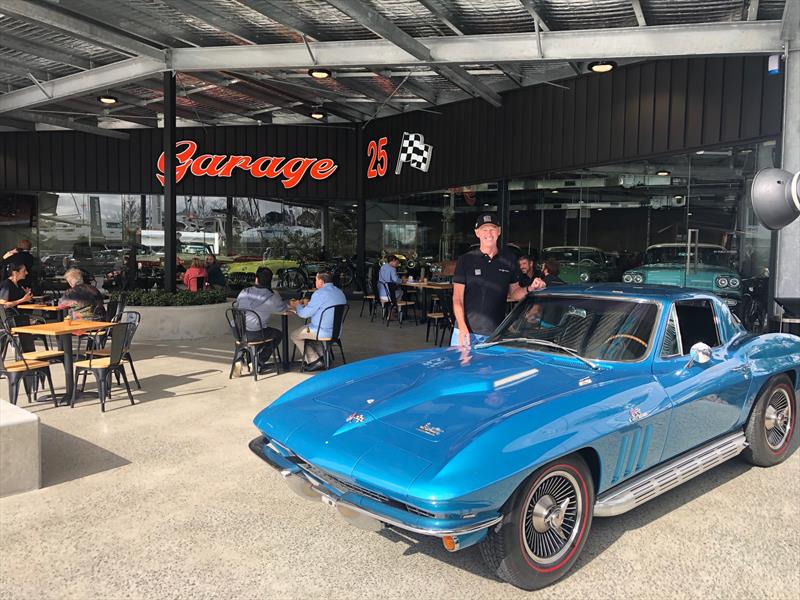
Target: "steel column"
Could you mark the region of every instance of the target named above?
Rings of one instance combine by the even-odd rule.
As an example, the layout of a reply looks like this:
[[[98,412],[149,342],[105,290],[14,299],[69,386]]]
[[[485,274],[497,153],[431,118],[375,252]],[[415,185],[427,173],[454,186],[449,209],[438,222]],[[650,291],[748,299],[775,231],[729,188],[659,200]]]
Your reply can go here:
[[[498,181],[498,211],[500,219],[502,234],[502,245],[509,244],[511,235],[510,228],[510,191],[507,179]]]
[[[172,292],[176,291],[176,259],[177,255],[176,238],[176,185],[175,181],[176,165],[176,80],[174,72],[166,71],[163,76],[164,86],[164,117],[163,148],[165,160],[164,165],[164,248],[165,255],[164,282],[165,290]]]
[[[232,249],[233,239],[233,220],[234,214],[233,197],[229,196],[226,199],[226,208],[225,231],[226,240],[225,249],[226,255],[231,256],[233,253]]]

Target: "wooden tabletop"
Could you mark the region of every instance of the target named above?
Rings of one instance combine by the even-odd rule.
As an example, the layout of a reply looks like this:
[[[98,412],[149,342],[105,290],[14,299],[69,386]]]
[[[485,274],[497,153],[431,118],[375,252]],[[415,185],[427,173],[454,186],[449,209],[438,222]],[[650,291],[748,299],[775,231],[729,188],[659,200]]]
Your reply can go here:
[[[422,282],[416,281],[414,282],[408,282],[402,283],[403,286],[416,288],[440,289],[444,290],[448,289],[452,289],[453,285],[452,283],[438,282]]]
[[[29,310],[52,311],[54,312],[62,309],[57,306],[46,305],[42,304],[23,304],[17,306],[18,309]]]
[[[34,334],[57,335],[69,334],[79,331],[93,331],[107,328],[115,325],[115,323],[98,321],[84,320],[75,320],[68,322],[61,321],[37,325],[31,325],[15,327],[12,330],[13,333],[23,333]]]

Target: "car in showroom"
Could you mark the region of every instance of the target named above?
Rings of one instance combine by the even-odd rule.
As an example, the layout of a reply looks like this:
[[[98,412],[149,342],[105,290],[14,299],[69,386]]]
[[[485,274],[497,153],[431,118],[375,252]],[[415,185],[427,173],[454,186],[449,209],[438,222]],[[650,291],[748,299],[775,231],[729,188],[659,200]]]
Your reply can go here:
[[[653,245],[647,248],[642,265],[624,272],[622,279],[624,283],[667,285],[686,287],[709,291],[721,297],[732,310],[737,310],[742,297],[741,284],[742,278],[733,266],[732,255],[730,251],[719,245],[711,244],[692,244],[690,253],[686,243],[666,243]]]
[[[782,462],[796,447],[796,402],[800,372],[800,338],[789,334],[750,335],[716,295],[677,288],[605,283],[580,286],[561,286],[526,296],[485,343],[469,348],[418,350],[351,363],[318,375],[289,390],[258,414],[253,422],[261,433],[249,443],[252,451],[280,473],[292,490],[307,499],[321,500],[351,524],[371,531],[387,527],[439,538],[449,552],[477,544],[489,568],[501,578],[523,589],[538,589],[559,580],[575,564],[590,533],[593,517],[610,517],[624,513],[740,454],[752,464],[766,467]],[[757,511],[771,499],[753,496],[748,510]]]
[[[600,248],[584,246],[557,246],[545,248],[542,252],[543,261],[552,258],[559,260],[560,268],[559,278],[568,283],[581,283],[609,281],[611,279],[612,261]]]
[[[239,290],[255,284],[255,273],[259,268],[266,267],[272,270],[274,276],[273,285],[275,287],[297,290],[309,287],[309,276],[300,269],[300,263],[295,259],[274,257],[273,248],[267,248],[260,259],[256,257],[239,256],[221,266],[229,287],[234,290]]]

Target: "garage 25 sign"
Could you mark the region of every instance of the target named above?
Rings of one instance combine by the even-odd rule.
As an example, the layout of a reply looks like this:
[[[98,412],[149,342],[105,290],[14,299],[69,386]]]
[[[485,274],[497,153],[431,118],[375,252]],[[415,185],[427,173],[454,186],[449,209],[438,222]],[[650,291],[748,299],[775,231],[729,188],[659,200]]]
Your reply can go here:
[[[404,132],[401,141],[394,174],[399,175],[402,171],[403,166],[406,162],[412,167],[426,173],[430,165],[433,147],[425,143],[423,134]],[[388,170],[389,160],[386,148],[389,138],[385,136],[376,140],[372,140],[368,143],[367,150],[368,163],[367,172],[367,178],[371,179],[384,176]]]

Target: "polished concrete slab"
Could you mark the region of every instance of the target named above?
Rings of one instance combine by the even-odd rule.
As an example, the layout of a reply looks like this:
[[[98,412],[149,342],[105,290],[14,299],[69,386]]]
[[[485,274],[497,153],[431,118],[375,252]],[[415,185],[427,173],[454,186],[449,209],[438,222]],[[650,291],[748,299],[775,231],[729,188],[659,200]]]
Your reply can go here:
[[[254,382],[249,377],[227,380],[232,343],[226,339],[135,345],[134,354],[143,389],[134,393],[138,404],[132,407],[118,387],[104,415],[95,397],[87,395],[74,409],[25,404],[42,422],[43,489],[0,499],[0,599],[235,598],[627,598],[715,598],[800,597],[800,452],[775,469],[757,469],[736,459],[624,516],[595,520],[587,546],[573,573],[556,585],[531,595],[497,580],[485,569],[476,548],[449,555],[435,539],[415,539],[393,532],[367,533],[346,525],[327,507],[298,498],[246,446],[257,433],[251,422],[255,414],[284,391],[310,375],[288,373]],[[359,318],[356,304],[343,337],[348,360],[424,346],[424,327],[386,328]]]

